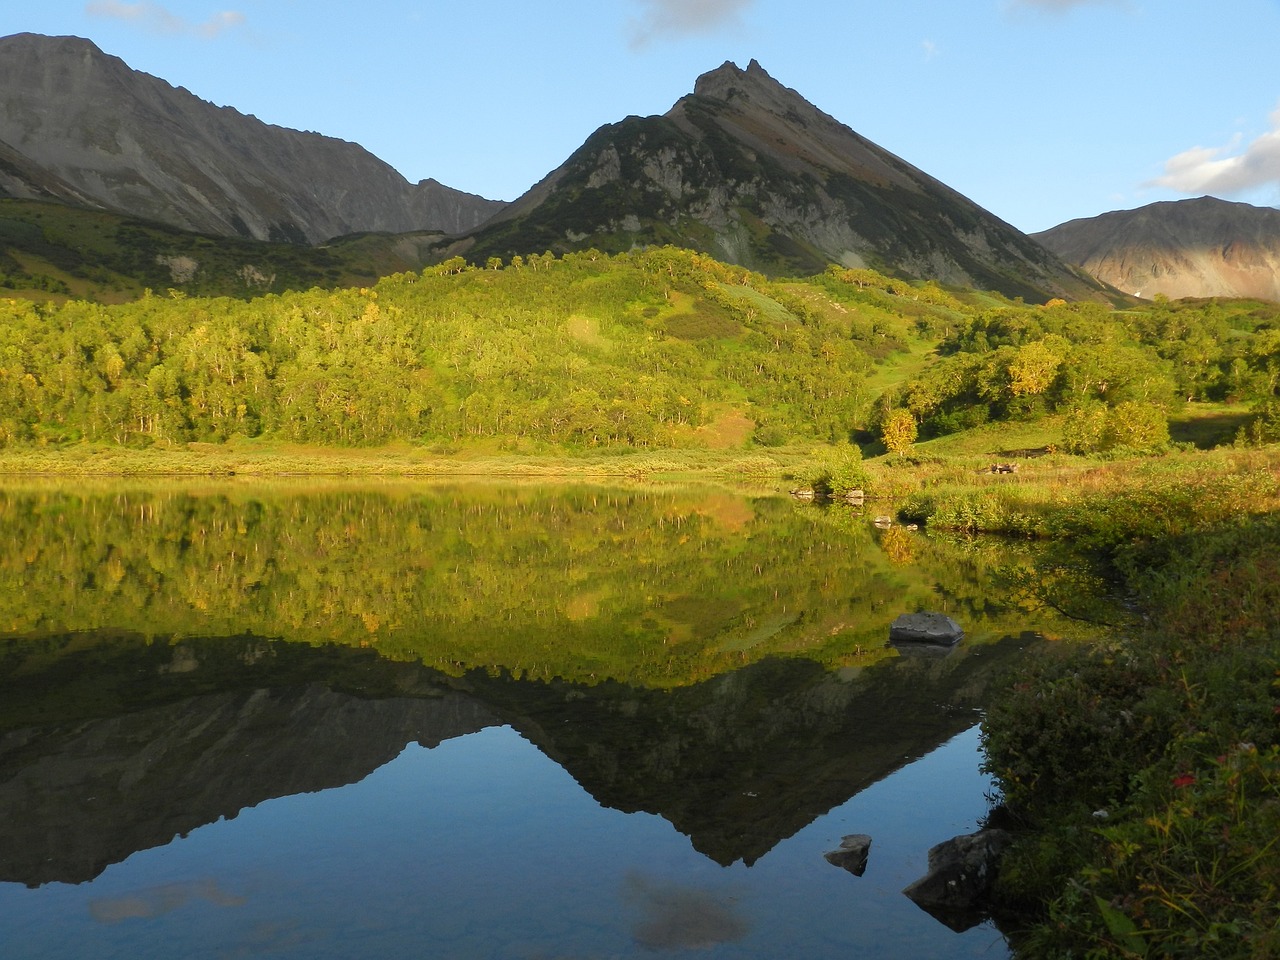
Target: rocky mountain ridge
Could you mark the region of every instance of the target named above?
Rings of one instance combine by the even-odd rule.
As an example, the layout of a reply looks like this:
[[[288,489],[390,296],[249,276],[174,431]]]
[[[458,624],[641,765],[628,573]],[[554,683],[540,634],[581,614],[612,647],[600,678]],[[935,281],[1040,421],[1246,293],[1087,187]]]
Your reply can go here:
[[[1154,203],[1136,209],[1110,212],[1097,217],[1073,220],[1033,236],[1064,259],[1125,292],[1148,299],[1158,294],[1174,299],[1189,297],[1249,297],[1280,301],[1280,210],[1206,197],[1195,199]]]
[[[663,116],[633,117],[600,128],[567,161],[468,240],[452,249],[474,260],[544,249],[559,252],[593,245],[612,252],[640,245],[669,243],[701,250],[718,258],[771,273],[811,273],[833,263],[1034,298],[1099,296],[1104,290],[1096,281],[1062,263],[1043,247],[950,188],[858,134],[771,77],[755,60],[744,70],[729,62],[699,78],[693,91]]]
[[[317,243],[336,236],[369,231],[400,233],[422,230],[456,233],[472,229],[502,207],[501,203],[458,191],[430,179],[414,184],[357,144],[268,124],[228,107],[216,107],[182,88],[133,69],[85,39],[20,34],[0,39],[0,196],[56,200],[127,213],[200,233],[277,241]]]

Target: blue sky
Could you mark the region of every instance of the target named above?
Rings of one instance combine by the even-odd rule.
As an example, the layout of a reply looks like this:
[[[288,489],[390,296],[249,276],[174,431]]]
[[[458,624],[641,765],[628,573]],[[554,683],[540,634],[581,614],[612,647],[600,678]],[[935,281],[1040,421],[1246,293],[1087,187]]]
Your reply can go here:
[[[265,121],[358,142],[412,180],[428,178],[492,198],[513,199],[564,160],[597,126],[629,116],[662,113],[692,89],[697,76],[730,59],[744,67],[755,57],[771,75],[841,121],[1027,232],[1121,208],[1203,194],[1280,206],[1280,0],[468,0],[41,0],[0,6],[0,35],[28,32],[86,37],[132,66]]]

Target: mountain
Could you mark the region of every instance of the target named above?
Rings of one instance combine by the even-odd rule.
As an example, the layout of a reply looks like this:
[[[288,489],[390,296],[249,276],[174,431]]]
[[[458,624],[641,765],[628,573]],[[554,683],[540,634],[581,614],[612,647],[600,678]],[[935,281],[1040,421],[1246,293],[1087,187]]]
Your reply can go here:
[[[1134,295],[1149,298],[1159,293],[1174,299],[1188,297],[1248,297],[1280,301],[1280,210],[1206,197],[1195,199],[1155,203],[1132,210],[1110,212],[1094,218],[1073,220],[1032,236],[1065,260],[1079,266],[1101,280]]]
[[[433,230],[451,234],[473,229],[503,205],[449,188],[431,179],[413,185],[391,167],[354,143],[270,125],[228,107],[218,107],[164,81],[134,70],[82,38],[20,34],[0,39],[0,196],[57,200],[111,210],[202,233],[265,240],[314,243],[350,233]]]
[[[693,91],[663,116],[633,117],[599,128],[568,160],[469,239],[450,249],[475,261],[550,250],[556,253],[593,246],[613,253],[639,245],[669,243],[701,250],[718,258],[770,273],[813,273],[832,263],[1034,298],[1099,296],[1101,285],[1064,264],[1037,243],[934,178],[864,138],[777,82],[754,59],[745,71],[730,62],[699,78]]]

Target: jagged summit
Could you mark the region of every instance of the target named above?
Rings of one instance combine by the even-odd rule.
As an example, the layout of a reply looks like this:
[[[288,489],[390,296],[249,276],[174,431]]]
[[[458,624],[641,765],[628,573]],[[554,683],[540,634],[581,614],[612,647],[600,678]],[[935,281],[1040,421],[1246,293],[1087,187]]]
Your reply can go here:
[[[696,80],[693,93],[697,96],[709,97],[728,101],[738,97],[750,97],[752,88],[761,89],[785,89],[760,64],[757,60],[752,59],[745,70],[741,69],[732,61],[727,61],[719,67],[702,75]],[[788,91],[797,96],[794,91]]]

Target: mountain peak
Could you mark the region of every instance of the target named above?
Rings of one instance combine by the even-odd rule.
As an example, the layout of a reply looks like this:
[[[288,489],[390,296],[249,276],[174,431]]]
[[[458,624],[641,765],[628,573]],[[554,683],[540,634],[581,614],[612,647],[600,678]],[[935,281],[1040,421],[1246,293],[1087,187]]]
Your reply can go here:
[[[700,76],[695,83],[694,95],[725,101],[741,98],[752,99],[751,93],[767,90],[771,92],[785,91],[797,96],[793,91],[789,91],[764,70],[757,60],[752,59],[744,71],[732,61],[727,61],[719,67]]]

